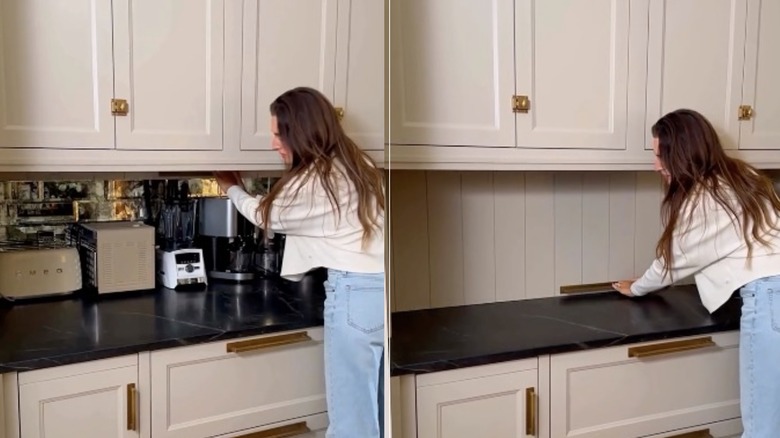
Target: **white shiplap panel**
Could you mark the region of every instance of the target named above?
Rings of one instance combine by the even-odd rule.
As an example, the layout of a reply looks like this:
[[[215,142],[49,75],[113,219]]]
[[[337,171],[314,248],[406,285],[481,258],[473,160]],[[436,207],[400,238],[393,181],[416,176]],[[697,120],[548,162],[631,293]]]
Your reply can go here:
[[[425,172],[407,171],[393,171],[390,180],[390,195],[391,259],[391,275],[393,279],[391,286],[391,302],[395,311],[431,308],[430,295],[429,244],[427,208],[428,202],[426,176]],[[397,294],[393,291],[404,291]]]
[[[429,260],[430,265],[431,305],[435,307],[443,307],[464,304],[463,271],[464,267],[463,250],[463,234],[462,220],[463,210],[461,204],[461,174],[457,172],[439,172],[433,171],[427,173],[429,236],[430,241]]]
[[[638,172],[637,176],[636,197],[636,214],[635,251],[635,262],[634,273],[635,277],[641,276],[655,258],[655,246],[662,230],[661,225],[660,207],[663,195],[661,177],[653,172]]]
[[[526,219],[525,236],[526,245],[525,250],[525,298],[532,298],[550,296],[554,291],[555,269],[554,246],[555,241],[554,216],[554,173],[540,172],[538,173],[527,173],[525,181],[525,215]]]
[[[609,207],[610,203],[610,174],[601,172],[587,172],[583,178],[582,215],[583,242],[581,255],[582,261],[582,282],[586,284],[609,281],[610,221]]]
[[[495,239],[496,301],[507,301],[525,298],[525,272],[525,181],[524,174],[520,172],[496,172],[494,176],[495,226],[494,241]]]
[[[461,177],[462,181],[463,258],[463,287],[465,304],[476,304],[496,301],[495,284],[496,278],[495,261],[496,253],[494,241],[495,226],[493,176],[492,172],[464,172]]]
[[[635,222],[636,174],[628,172],[616,172],[610,174],[609,205],[609,236],[610,240],[609,259],[609,281],[633,278],[634,266],[634,242]]]
[[[660,226],[658,205],[661,197],[661,183],[653,173],[617,172],[554,173],[546,172],[493,172],[487,173],[419,171],[393,171],[391,196],[393,229],[392,245],[395,311],[429,307],[438,307],[477,302],[512,300],[555,295],[560,284],[599,282],[632,277],[651,257]]]
[[[555,254],[554,261],[555,283],[554,291],[557,295],[561,285],[582,284],[582,241],[583,235],[582,220],[583,206],[582,202],[583,188],[583,181],[582,174],[578,172],[561,172],[554,175],[554,250]]]

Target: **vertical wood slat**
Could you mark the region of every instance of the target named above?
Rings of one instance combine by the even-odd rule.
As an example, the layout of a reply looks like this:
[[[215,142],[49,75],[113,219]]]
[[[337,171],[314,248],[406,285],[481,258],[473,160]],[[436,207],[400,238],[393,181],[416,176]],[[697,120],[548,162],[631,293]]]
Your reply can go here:
[[[582,284],[582,248],[583,230],[582,226],[583,212],[583,183],[582,174],[578,172],[563,172],[555,174],[555,183],[553,196],[554,200],[554,267],[555,282],[553,294],[558,294],[561,285]]]
[[[495,262],[496,252],[494,238],[496,230],[495,225],[493,176],[492,172],[464,172],[462,178],[463,275],[464,304],[476,304],[496,301],[495,285],[496,277]]]
[[[407,171],[393,171],[390,177],[391,216],[389,223],[391,230],[391,270],[389,274],[393,279],[391,283],[391,302],[394,311],[423,309],[431,307],[429,256],[429,239],[428,232],[429,222],[427,212],[428,205],[426,176],[425,172]]]
[[[632,172],[616,172],[610,174],[609,203],[609,264],[609,280],[633,279],[635,247],[634,249],[636,174]]]
[[[602,172],[588,172],[583,178],[582,219],[583,240],[581,257],[582,261],[582,282],[588,284],[609,281],[609,257],[610,243],[609,239],[610,217],[606,214],[609,210],[609,198],[610,174]]]
[[[660,208],[663,195],[661,179],[658,175],[652,172],[637,172],[636,201],[635,261],[634,276],[638,277],[642,275],[655,258],[655,247],[662,231]]]
[[[463,250],[463,238],[461,178],[461,172],[427,172],[428,210],[429,255],[431,295],[430,299],[432,307],[440,307],[464,304],[463,271],[464,267]],[[408,236],[414,240],[416,236]]]
[[[525,238],[525,178],[522,172],[496,172],[494,176],[495,228],[494,238],[495,244],[495,273],[496,301],[507,301],[525,298],[525,289],[524,285],[526,269]]]
[[[526,298],[535,298],[553,295],[555,262],[554,247],[555,238],[554,219],[554,173],[542,172],[540,173],[527,173],[526,178],[526,192],[525,196],[526,208],[526,228],[525,265],[526,273],[524,294]]]
[[[392,246],[394,288],[391,292],[396,311],[557,295],[560,284],[599,282],[633,277],[642,273],[654,255],[654,246],[660,231],[659,207],[662,189],[658,175],[647,172],[486,172],[393,171],[391,190],[392,218]]]

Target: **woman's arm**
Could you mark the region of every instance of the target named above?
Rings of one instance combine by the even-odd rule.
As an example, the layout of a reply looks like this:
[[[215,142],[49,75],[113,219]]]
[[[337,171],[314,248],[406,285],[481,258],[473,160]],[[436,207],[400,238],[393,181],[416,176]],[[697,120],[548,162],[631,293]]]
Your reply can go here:
[[[637,297],[663,288],[679,280],[694,274],[721,258],[717,246],[717,242],[725,224],[731,223],[731,219],[726,210],[708,194],[703,194],[692,209],[686,209],[681,213],[678,226],[683,228],[679,231],[675,231],[671,247],[673,259],[667,275],[663,276],[663,262],[659,259],[655,259],[644,275],[631,285],[631,293]],[[686,213],[690,215],[690,223],[687,223]]]
[[[272,204],[268,224],[263,223],[262,217],[258,209],[263,197],[253,197],[244,190],[236,185],[231,186],[227,191],[228,196],[237,208],[240,213],[258,227],[275,233],[290,234],[304,236],[321,237],[333,231],[327,229],[334,226],[336,218],[336,212],[325,194],[313,192],[312,181],[302,186],[300,191],[296,190],[297,185],[293,183],[289,184],[293,188],[285,187],[279,192]],[[337,194],[337,198],[341,203],[342,210],[348,208],[344,201],[346,193]]]

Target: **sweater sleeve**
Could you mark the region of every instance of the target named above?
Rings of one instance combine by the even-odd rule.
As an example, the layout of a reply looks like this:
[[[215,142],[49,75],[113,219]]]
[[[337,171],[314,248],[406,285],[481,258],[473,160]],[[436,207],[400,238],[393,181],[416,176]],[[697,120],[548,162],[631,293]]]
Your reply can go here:
[[[724,215],[729,213],[708,194],[703,194],[692,209],[684,209],[680,216],[680,223],[674,233],[671,249],[673,258],[672,263],[666,276],[663,275],[663,262],[659,259],[655,259],[642,277],[632,284],[631,291],[635,296],[641,296],[663,288],[679,280],[690,276],[700,271],[720,258],[717,244]],[[686,223],[689,216],[691,223]],[[730,219],[725,222],[730,224]]]
[[[307,190],[303,189],[296,196],[289,190],[282,190],[274,200],[272,205],[268,224],[263,223],[261,214],[259,213],[258,208],[263,198],[262,196],[253,197],[240,187],[235,185],[228,189],[227,194],[240,213],[255,225],[262,229],[276,233],[290,234],[294,235],[320,237],[324,235],[324,229],[323,225],[327,215],[333,215],[333,211],[330,205],[320,205],[323,200],[318,196],[312,196]]]

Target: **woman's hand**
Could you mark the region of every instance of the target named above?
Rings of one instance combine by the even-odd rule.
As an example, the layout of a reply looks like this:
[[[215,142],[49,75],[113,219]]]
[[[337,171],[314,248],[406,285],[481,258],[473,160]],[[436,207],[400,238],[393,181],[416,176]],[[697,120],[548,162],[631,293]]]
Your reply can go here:
[[[634,296],[630,289],[635,280],[623,280],[621,281],[613,282],[612,286],[615,290],[626,296],[630,297],[634,297]]]
[[[214,176],[218,185],[223,193],[227,193],[228,189],[233,186],[236,185],[243,188],[243,183],[240,178],[240,174],[238,172],[226,171],[218,171],[214,172]]]

